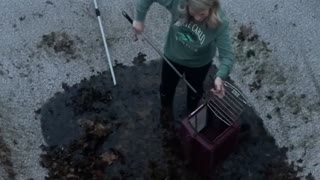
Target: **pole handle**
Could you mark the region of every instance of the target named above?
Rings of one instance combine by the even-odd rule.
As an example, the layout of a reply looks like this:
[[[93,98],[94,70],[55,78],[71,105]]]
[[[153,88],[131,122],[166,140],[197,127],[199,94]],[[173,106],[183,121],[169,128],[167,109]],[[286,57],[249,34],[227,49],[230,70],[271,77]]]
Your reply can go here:
[[[123,16],[132,24],[133,22],[132,18],[124,11],[122,11]]]
[[[171,67],[178,75],[181,78],[185,81],[187,85],[193,92],[197,94],[197,92],[194,88],[182,75],[170,62],[164,55],[149,39],[143,32],[142,34],[143,36],[147,41],[159,54]],[[123,16],[124,16],[132,25],[133,21],[129,15],[124,11],[122,11]]]

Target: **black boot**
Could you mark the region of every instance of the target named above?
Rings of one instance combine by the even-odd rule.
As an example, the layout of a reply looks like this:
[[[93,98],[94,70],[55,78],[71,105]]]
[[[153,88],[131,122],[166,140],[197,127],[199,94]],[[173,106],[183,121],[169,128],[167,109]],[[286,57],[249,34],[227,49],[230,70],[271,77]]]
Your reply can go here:
[[[162,127],[163,128],[168,129],[172,129],[174,125],[174,117],[173,108],[170,106],[166,107],[161,107],[160,114],[160,123]]]
[[[161,103],[160,116],[160,123],[162,127],[167,129],[172,127],[174,123],[173,105],[174,93],[174,91],[168,93],[162,85],[160,88],[160,99]]]

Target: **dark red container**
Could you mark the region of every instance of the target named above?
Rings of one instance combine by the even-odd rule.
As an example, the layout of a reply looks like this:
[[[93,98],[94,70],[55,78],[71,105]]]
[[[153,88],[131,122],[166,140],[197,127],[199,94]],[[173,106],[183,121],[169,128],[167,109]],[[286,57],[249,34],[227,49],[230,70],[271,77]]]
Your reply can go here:
[[[228,157],[235,149],[238,143],[238,136],[240,132],[240,125],[238,120],[234,120],[233,123],[228,125],[219,119],[214,112],[209,109],[206,104],[201,104],[196,110],[183,120],[180,128],[179,133],[181,140],[182,145],[185,155],[189,160],[191,167],[195,170],[200,174],[205,176],[209,176],[216,166]]]

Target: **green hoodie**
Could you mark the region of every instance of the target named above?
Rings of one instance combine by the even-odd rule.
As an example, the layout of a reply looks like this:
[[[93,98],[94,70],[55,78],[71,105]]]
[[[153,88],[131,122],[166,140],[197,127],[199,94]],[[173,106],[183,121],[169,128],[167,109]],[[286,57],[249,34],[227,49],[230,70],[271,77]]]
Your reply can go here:
[[[218,71],[216,75],[224,79],[229,75],[234,63],[234,56],[229,33],[228,21],[222,10],[219,10],[219,14],[222,21],[216,29],[206,28],[205,23],[192,22],[181,25],[176,24],[178,17],[178,7],[181,0],[137,0],[137,9],[135,20],[143,22],[152,3],[156,2],[163,6],[171,12],[172,18],[164,50],[164,53],[167,58],[176,63],[182,65],[189,67],[200,67],[212,62],[213,58],[216,54],[216,50],[218,49],[219,55],[219,62]]]

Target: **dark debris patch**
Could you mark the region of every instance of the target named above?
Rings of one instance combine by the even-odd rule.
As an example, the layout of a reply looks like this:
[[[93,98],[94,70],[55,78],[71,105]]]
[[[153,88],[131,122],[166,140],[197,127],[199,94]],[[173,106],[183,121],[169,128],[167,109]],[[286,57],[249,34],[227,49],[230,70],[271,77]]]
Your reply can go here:
[[[50,5],[54,5],[55,4],[51,1],[47,0],[46,3],[46,4]]]
[[[24,21],[26,18],[25,14],[24,16],[19,17],[20,22],[21,21]]]
[[[247,58],[254,57],[255,57],[255,51],[251,50],[248,50],[246,54]]]
[[[284,148],[285,149],[281,149],[280,153],[278,154],[274,157],[272,157],[272,161],[270,163],[266,168],[264,171],[265,177],[266,180],[274,180],[275,178],[281,180],[300,180],[300,178],[297,173],[302,171],[302,169],[295,170],[295,167],[293,163],[291,163],[288,167],[287,162],[283,161],[281,157],[286,156],[286,151],[288,151]]]
[[[51,32],[51,33],[43,35],[40,43],[38,46],[38,48],[42,48],[42,47],[46,48],[53,49],[55,53],[59,53],[62,52],[68,55],[74,55],[76,52],[76,47],[74,39],[73,39],[65,32]],[[39,13],[39,17],[41,16]]]
[[[158,88],[159,87],[161,63],[154,61],[149,64],[145,63],[132,67],[116,66],[115,70],[118,82],[118,86],[113,86],[109,72],[98,74],[70,87],[63,83],[64,92],[56,94],[38,112],[41,116],[41,124],[44,137],[48,145],[44,150],[42,157],[42,164],[49,169],[48,179],[126,179],[132,180],[139,179],[161,180],[165,179],[184,180],[203,180],[185,164],[181,147],[174,131],[162,129],[159,122],[160,110]],[[240,116],[241,121],[251,124],[250,133],[242,136],[239,148],[222,164],[213,171],[213,179],[218,180],[243,179],[260,179],[264,180],[279,179],[294,180],[298,178],[293,166],[287,165],[286,149],[278,149],[273,138],[266,132],[261,119],[256,115],[254,110],[250,109]],[[182,82],[177,89],[177,94],[175,104],[176,109],[180,108],[185,99],[182,87],[185,86]],[[208,77],[205,87],[212,83]],[[178,122],[178,112],[175,116]]]
[[[306,176],[306,180],[316,180],[312,174],[310,173]]]
[[[0,128],[0,165],[6,173],[7,174],[6,177],[10,180],[15,180],[16,178],[16,174],[14,170],[13,164],[11,160],[11,151],[10,149],[5,142],[2,136],[1,135],[2,132]]]
[[[49,170],[49,175],[45,178],[48,180],[55,180],[74,179],[83,180],[92,179],[103,180],[108,179],[104,171],[106,167],[112,165],[116,161],[120,160],[122,156],[120,152],[114,149],[110,149],[109,151],[101,151],[101,147],[103,143],[108,137],[112,132],[112,124],[98,119],[96,119],[92,121],[86,121],[84,125],[84,133],[80,138],[75,140],[71,143],[63,146],[56,146],[48,147],[42,146],[45,153],[41,155],[41,165]]]
[[[72,106],[74,107],[73,109],[76,115],[77,114],[92,112],[98,112],[101,106],[98,105],[104,104],[108,104],[112,99],[111,91],[106,89],[104,90],[94,88],[86,87],[82,87],[84,88],[79,88],[77,93],[81,96],[79,96],[71,98],[71,103],[73,104],[77,104],[80,106]]]
[[[137,56],[138,57],[134,57],[133,63],[136,65],[144,63],[146,60],[145,56],[146,58],[146,54],[144,54],[140,52],[139,52]]]
[[[252,92],[256,90],[258,90],[262,87],[261,82],[261,80],[257,80],[255,81],[250,84],[249,85],[250,91]]]
[[[254,32],[252,26],[252,24],[248,25],[242,25],[240,26],[240,30],[237,36],[237,38],[241,41],[255,41],[259,39],[259,36],[255,33]]]

